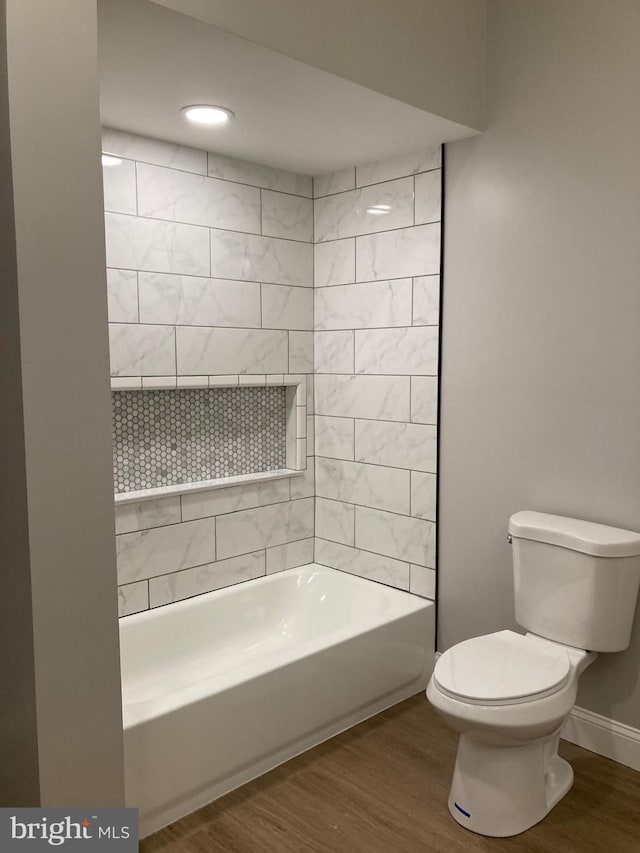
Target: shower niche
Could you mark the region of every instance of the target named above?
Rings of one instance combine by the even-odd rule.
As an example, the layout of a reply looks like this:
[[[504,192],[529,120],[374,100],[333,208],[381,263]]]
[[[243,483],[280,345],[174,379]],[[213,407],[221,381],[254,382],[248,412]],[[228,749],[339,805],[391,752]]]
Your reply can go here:
[[[178,380],[166,381],[143,377],[112,378],[112,415],[114,492],[116,504],[291,476],[306,469],[306,378],[301,375],[251,376],[239,375],[190,381],[188,386],[178,385]]]

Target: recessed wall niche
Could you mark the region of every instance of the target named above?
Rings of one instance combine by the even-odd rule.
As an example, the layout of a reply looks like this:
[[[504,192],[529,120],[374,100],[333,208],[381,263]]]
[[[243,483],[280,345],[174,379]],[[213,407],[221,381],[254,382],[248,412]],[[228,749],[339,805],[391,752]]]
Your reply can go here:
[[[286,425],[287,415],[286,388],[282,386],[267,387],[247,387],[114,391],[112,397],[114,491],[118,494],[284,469],[286,465]]]

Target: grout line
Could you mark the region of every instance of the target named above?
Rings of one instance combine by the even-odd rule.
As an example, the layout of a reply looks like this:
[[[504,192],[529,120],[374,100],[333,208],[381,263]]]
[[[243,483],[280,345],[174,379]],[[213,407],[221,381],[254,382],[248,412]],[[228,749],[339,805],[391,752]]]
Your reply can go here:
[[[354,550],[356,550],[393,560],[397,562],[402,563],[409,567],[412,563],[417,566],[428,569],[433,570],[433,567],[424,565],[415,561],[400,557],[396,557],[389,554],[385,554],[362,546],[353,546]],[[340,542],[322,537],[315,537],[323,541],[324,541],[350,548],[352,547]]]
[[[172,219],[156,216],[143,216],[119,211],[109,210],[104,210],[105,214],[153,222],[159,222],[185,226],[190,228],[221,232],[228,234],[237,234],[247,236],[264,236],[260,233],[249,230],[242,230],[222,227],[218,225],[211,225],[207,223],[197,223],[176,219]],[[265,236],[264,239],[293,243],[305,246],[313,246],[312,241],[286,237],[281,237]],[[392,230],[402,230],[400,229],[389,229]],[[322,241],[325,242],[334,242],[332,241]]]
[[[246,181],[235,180],[231,178],[209,174],[210,163],[209,159],[212,155],[216,157],[216,152],[208,152],[201,149],[192,148],[192,150],[205,155],[205,172],[191,170],[135,157],[128,156],[112,151],[108,151],[123,160],[168,170],[182,174],[204,178],[223,183],[245,186],[255,189],[260,189],[312,200],[314,196],[275,188],[271,186],[265,186],[253,184]],[[271,167],[256,163],[254,164],[270,171],[277,171],[300,177],[313,179],[312,177],[304,174],[275,169]]]
[[[191,278],[213,282],[228,282],[247,283],[252,284],[261,283],[260,280],[250,279],[243,279],[225,278],[218,276],[206,275],[202,275],[194,273],[183,273],[169,272],[165,270],[161,270],[141,269],[132,267],[108,265],[105,269],[109,270],[137,272],[150,275],[160,275],[178,278]],[[313,284],[299,284],[291,282],[275,282],[267,281],[263,283],[272,285],[302,288],[306,290],[312,290]],[[215,229],[207,229],[210,231]]]
[[[431,167],[393,177],[380,181],[376,181],[369,183],[357,184],[357,174],[354,166],[354,186],[347,189],[325,194],[320,196],[314,196],[314,199],[322,199],[338,195],[342,195],[369,187],[389,183],[411,177],[428,172],[435,171],[442,168],[441,166],[431,166]],[[321,175],[320,177],[325,177]]]
[[[417,225],[416,224],[416,178],[414,173],[412,182],[413,186],[413,211],[412,209],[413,217],[413,226]]]

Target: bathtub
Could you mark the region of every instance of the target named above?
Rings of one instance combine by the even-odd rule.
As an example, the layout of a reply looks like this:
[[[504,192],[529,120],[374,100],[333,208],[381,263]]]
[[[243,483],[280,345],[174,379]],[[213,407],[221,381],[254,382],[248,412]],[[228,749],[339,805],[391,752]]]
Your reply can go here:
[[[140,832],[143,837],[269,770],[284,761],[426,687],[433,667],[435,621],[433,603],[400,591],[315,564],[311,564],[122,619],[120,625],[125,754],[126,804],[140,809]]]

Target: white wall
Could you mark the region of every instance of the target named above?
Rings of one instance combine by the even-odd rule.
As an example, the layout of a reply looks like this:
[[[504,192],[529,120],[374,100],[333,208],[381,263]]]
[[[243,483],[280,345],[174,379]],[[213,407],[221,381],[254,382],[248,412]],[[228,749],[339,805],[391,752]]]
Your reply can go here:
[[[478,129],[484,128],[484,98],[485,0],[306,0],[163,0],[154,0],[159,4],[232,32],[284,54],[456,122]]]
[[[431,598],[435,596],[436,447],[441,199],[440,147],[376,163],[363,165],[314,179],[315,333],[316,561]]]
[[[123,804],[123,767],[109,420],[109,391],[101,185],[95,2],[84,0],[8,0],[7,7],[8,102],[2,102],[2,128],[10,127],[11,189],[6,176],[0,203],[4,209],[3,258],[13,258],[2,284],[8,312],[2,313],[3,339],[9,352],[1,359],[7,396],[3,408],[12,409],[9,451],[15,458],[0,477],[2,511],[10,504],[10,525],[2,539],[2,564],[9,595],[2,595],[3,656],[26,667],[2,666],[12,677],[2,688],[2,703],[3,805],[84,806],[118,806]]]
[[[481,137],[447,146],[440,521],[440,649],[467,637],[513,625],[511,552],[504,539],[510,513],[528,507],[640,530],[640,176],[638,155],[640,135],[640,7],[635,0],[537,0],[491,0],[488,21],[488,128]],[[578,704],[636,727],[640,725],[640,618],[628,652],[602,657],[582,677]]]

